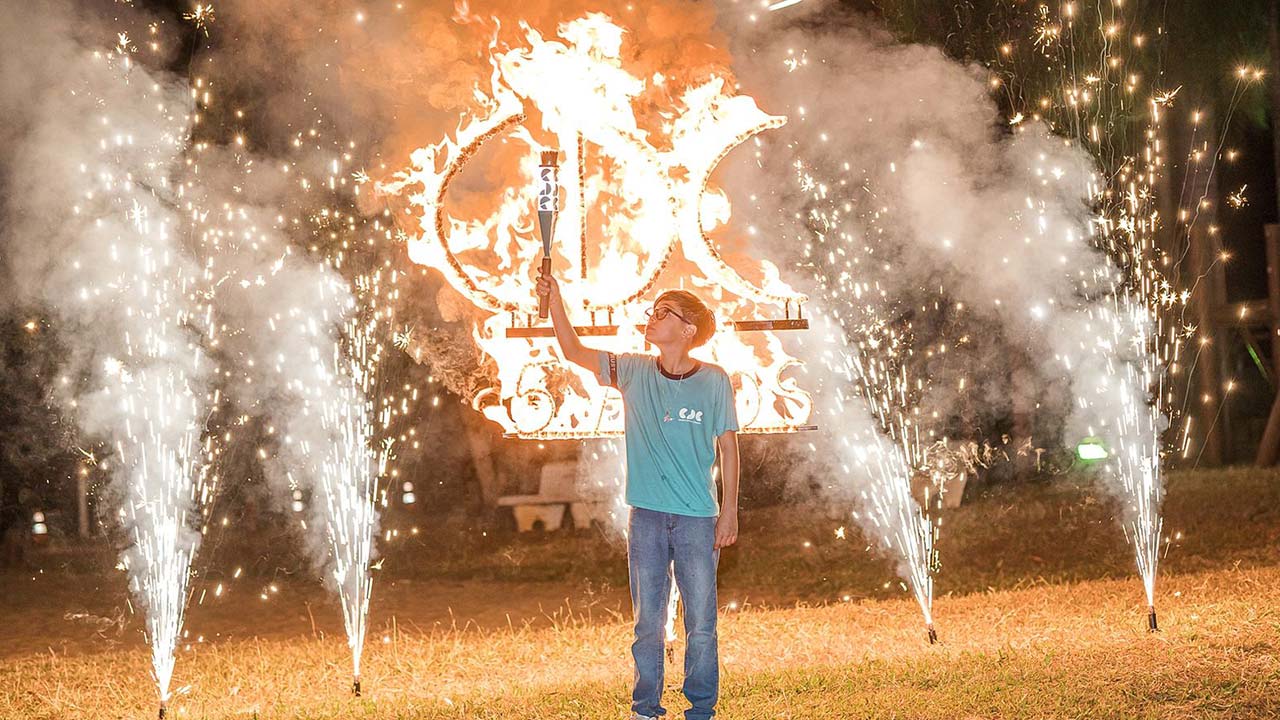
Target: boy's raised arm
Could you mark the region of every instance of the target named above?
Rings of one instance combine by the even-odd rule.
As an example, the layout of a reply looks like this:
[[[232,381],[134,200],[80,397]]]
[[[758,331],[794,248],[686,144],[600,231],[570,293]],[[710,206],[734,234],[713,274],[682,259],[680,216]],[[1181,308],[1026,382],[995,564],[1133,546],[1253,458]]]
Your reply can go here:
[[[557,340],[564,358],[594,373],[598,371],[598,351],[587,347],[581,342],[568,318],[557,282],[549,273],[541,273],[537,285],[537,294],[548,297],[549,311]]]

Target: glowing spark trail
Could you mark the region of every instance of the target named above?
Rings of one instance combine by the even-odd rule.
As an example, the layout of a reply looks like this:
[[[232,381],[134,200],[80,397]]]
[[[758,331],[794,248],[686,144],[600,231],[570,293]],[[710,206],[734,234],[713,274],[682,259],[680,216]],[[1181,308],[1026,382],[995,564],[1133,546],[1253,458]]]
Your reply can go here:
[[[1126,134],[1117,118],[1140,107],[1141,100],[1120,89],[1121,81],[1111,70],[1119,64],[1134,68],[1133,58],[1123,58],[1121,44],[1108,42],[1110,28],[1134,23],[1118,16],[1122,11],[1118,5],[1086,16],[1099,18],[1098,36],[1080,31],[1071,15],[1058,20],[1057,51],[1045,55],[1092,78],[1069,77],[1053,112],[1062,117],[1062,127],[1096,155],[1107,180],[1095,184],[1090,193],[1100,210],[1094,241],[1112,260],[1081,280],[1082,295],[1100,300],[1090,311],[1096,339],[1089,348],[1093,356],[1068,360],[1068,370],[1078,375],[1076,394],[1092,436],[1094,428],[1112,444],[1106,471],[1119,480],[1126,502],[1125,533],[1133,545],[1148,604],[1149,629],[1156,630],[1155,583],[1163,523],[1160,514],[1163,496],[1161,435],[1174,414],[1168,384],[1170,367],[1176,367],[1183,338],[1181,324],[1168,322],[1182,303],[1173,293],[1165,274],[1177,267],[1161,267],[1154,182],[1165,171],[1158,140],[1163,107],[1170,105],[1179,90],[1154,94],[1148,104],[1147,126],[1142,134]],[[1097,127],[1112,129],[1108,135],[1099,134]],[[1079,90],[1089,84],[1093,91]]]
[[[209,25],[215,18],[215,10],[211,4],[200,3],[196,5],[192,11],[183,14],[184,19],[193,23],[196,28],[207,36],[209,31]]]
[[[337,384],[336,394],[326,398],[321,407],[322,424],[333,436],[325,450],[319,485],[323,493],[323,516],[333,559],[333,581],[339,592],[353,665],[353,692],[360,694],[360,665],[367,628],[367,616],[372,588],[371,564],[377,521],[375,502],[376,481],[385,470],[390,445],[386,446],[380,460],[374,457],[373,403],[369,398],[373,377],[370,368],[376,368],[378,360],[370,355],[381,350],[367,334],[370,328],[353,317],[344,324],[348,347],[345,355],[335,346],[330,379]]]
[[[1067,369],[1076,379],[1077,421],[1107,441],[1106,474],[1117,482],[1126,510],[1122,526],[1134,549],[1148,604],[1149,629],[1156,630],[1155,583],[1162,538],[1163,462],[1167,452],[1161,439],[1167,429],[1177,427],[1172,451],[1188,452],[1193,425],[1184,400],[1194,394],[1180,356],[1198,331],[1185,317],[1192,288],[1198,287],[1207,268],[1182,266],[1193,246],[1206,240],[1192,236],[1221,151],[1221,138],[1203,138],[1199,111],[1192,114],[1181,198],[1172,190],[1168,114],[1182,90],[1144,86],[1144,77],[1164,77],[1158,53],[1149,52],[1142,3],[1088,2],[1038,6],[1031,53],[1014,51],[1027,43],[1007,42],[998,68],[1000,85],[1014,92],[1013,103],[1037,118],[1043,117],[1093,155],[1102,171],[1088,192],[1097,214],[1088,237],[1109,259],[1093,272],[1081,273],[1080,294],[1090,299],[1088,326],[1096,338],[1079,353],[1064,353]],[[1239,68],[1230,100],[1219,117],[1226,127],[1245,88],[1260,77],[1248,68]],[[1014,88],[1037,91],[1034,109]],[[1153,36],[1167,43],[1167,28],[1154,28]],[[1228,204],[1243,204],[1243,195],[1228,196]]]
[[[844,196],[828,195],[825,188],[838,184],[815,179],[816,170],[797,160],[795,167],[798,188],[809,191],[810,218],[815,228],[805,256],[818,259],[811,266],[820,291],[816,316],[822,318],[819,361],[833,387],[825,396],[824,433],[829,434],[839,456],[840,470],[845,476],[860,474],[869,479],[862,487],[853,516],[897,562],[897,572],[905,579],[922,612],[930,644],[938,641],[932,614],[933,576],[938,564],[935,548],[939,528],[925,512],[931,499],[913,495],[913,478],[926,470],[927,460],[918,423],[911,412],[916,396],[902,352],[906,339],[883,321],[883,291],[855,275],[856,257],[867,249],[854,247],[843,210]],[[940,491],[945,487],[945,478],[929,473]]]
[[[102,116],[103,138],[76,148],[84,191],[72,211],[82,224],[68,264],[83,282],[78,296],[59,308],[69,328],[102,338],[100,368],[91,374],[98,389],[75,404],[87,431],[107,438],[115,456],[112,464],[125,490],[119,516],[132,542],[120,563],[129,573],[131,589],[145,611],[146,631],[163,716],[167,704],[191,578],[191,563],[200,541],[200,508],[207,500],[207,448],[201,445],[202,426],[213,397],[204,393],[211,370],[201,348],[201,326],[207,338],[213,332],[196,301],[202,273],[175,240],[174,191],[168,181],[188,141],[188,106],[180,94],[166,92],[133,67],[122,75],[113,60],[96,54],[86,77],[96,77],[100,94],[113,96],[117,104],[104,114],[90,92],[83,98],[92,104],[83,111]]]
[[[238,319],[259,335],[254,342],[266,352],[268,362],[250,364],[260,375],[249,386],[263,388],[265,405],[254,408],[268,413],[282,430],[280,444],[273,453],[262,453],[270,477],[310,491],[309,521],[302,522],[306,533],[316,535],[327,552],[313,560],[321,567],[326,586],[338,594],[352,656],[353,690],[360,692],[360,671],[372,585],[371,564],[378,524],[376,481],[386,470],[391,443],[377,444],[377,431],[385,429],[392,413],[375,385],[385,346],[378,339],[385,329],[382,314],[358,304],[380,286],[375,279],[354,293],[343,278],[318,262],[297,260],[287,254],[260,285],[248,283],[239,305],[277,302],[290,303],[264,318],[252,314]],[[261,267],[251,253],[246,268]]]
[[[835,389],[831,432],[837,433],[835,439],[846,474],[858,468],[871,479],[861,494],[860,510],[852,515],[861,522],[860,513],[866,514],[877,531],[877,539],[885,550],[898,557],[898,573],[904,577],[923,614],[929,642],[938,641],[932,617],[933,575],[938,563],[934,547],[937,537],[937,527],[925,514],[918,499],[912,495],[912,478],[924,462],[918,439],[901,414],[902,402],[894,395],[892,375],[885,372],[886,353],[873,342],[856,341],[849,337],[855,332],[839,327],[829,327],[821,361],[831,378],[840,380]],[[858,422],[851,419],[869,412],[874,418],[873,422]],[[841,310],[837,308],[832,315],[840,322]]]

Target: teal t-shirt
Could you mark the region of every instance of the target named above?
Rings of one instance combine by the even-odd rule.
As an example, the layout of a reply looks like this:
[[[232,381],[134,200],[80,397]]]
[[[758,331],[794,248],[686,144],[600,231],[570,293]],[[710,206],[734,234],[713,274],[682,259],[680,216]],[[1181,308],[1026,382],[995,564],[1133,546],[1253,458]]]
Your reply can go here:
[[[739,430],[732,385],[728,374],[719,366],[701,362],[694,373],[681,380],[662,372],[657,356],[600,352],[598,378],[602,384],[615,386],[623,396],[627,474],[626,501],[630,506],[688,516],[713,517],[720,513],[712,471],[716,454],[716,439],[725,432]],[[611,371],[611,356],[616,367]]]

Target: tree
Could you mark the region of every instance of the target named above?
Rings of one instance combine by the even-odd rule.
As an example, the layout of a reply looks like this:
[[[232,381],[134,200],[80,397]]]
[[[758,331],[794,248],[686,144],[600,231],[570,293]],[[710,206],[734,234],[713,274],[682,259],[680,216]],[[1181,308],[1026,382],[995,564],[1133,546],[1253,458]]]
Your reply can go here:
[[[4,516],[9,523],[17,520],[19,512],[34,509],[67,511],[76,506],[75,477],[79,464],[72,446],[72,426],[52,407],[50,392],[58,377],[59,348],[48,327],[34,312],[23,312],[20,308],[0,319],[0,501],[5,507]]]

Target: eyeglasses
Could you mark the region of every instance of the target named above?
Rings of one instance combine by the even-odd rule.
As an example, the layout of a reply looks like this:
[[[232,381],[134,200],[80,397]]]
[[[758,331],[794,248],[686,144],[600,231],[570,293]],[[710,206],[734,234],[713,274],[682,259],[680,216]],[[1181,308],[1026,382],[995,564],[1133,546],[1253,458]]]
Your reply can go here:
[[[659,306],[655,308],[650,308],[645,311],[646,317],[656,321],[664,320],[669,315],[674,316],[687,324],[694,325],[691,322],[675,311],[666,306]]]

